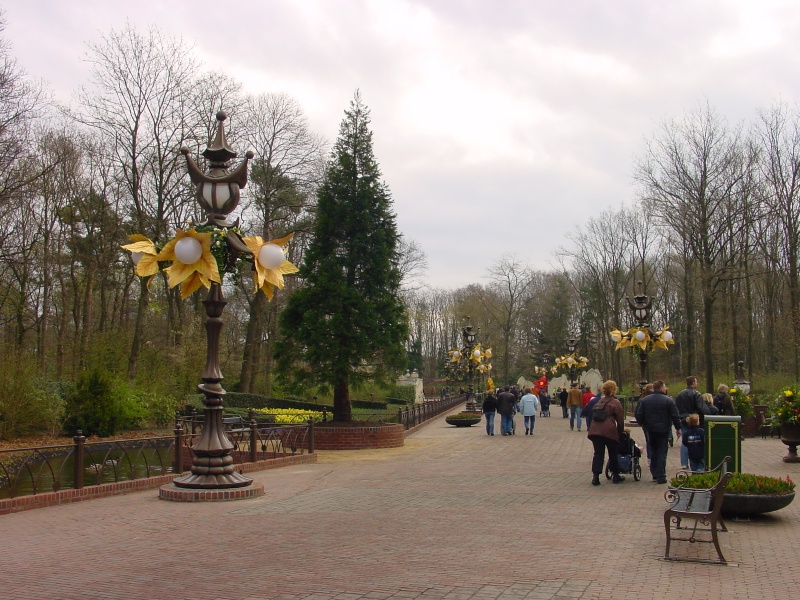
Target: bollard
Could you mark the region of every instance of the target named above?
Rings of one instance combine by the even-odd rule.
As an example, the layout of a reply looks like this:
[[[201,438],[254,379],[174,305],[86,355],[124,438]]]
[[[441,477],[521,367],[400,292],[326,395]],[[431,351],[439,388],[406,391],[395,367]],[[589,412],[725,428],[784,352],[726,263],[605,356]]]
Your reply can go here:
[[[257,423],[255,419],[251,417],[250,424],[250,462],[257,462],[257,453],[258,449],[257,438]]]
[[[85,444],[85,438],[82,434],[82,430],[77,430],[76,435],[73,439],[75,443],[74,470],[73,475],[73,489],[82,489],[84,486],[83,482],[84,468],[83,468]]]
[[[174,430],[175,437],[174,446],[175,446],[173,458],[173,473],[178,474],[182,473],[183,467],[183,458],[184,436],[184,430],[182,426],[177,426]]]

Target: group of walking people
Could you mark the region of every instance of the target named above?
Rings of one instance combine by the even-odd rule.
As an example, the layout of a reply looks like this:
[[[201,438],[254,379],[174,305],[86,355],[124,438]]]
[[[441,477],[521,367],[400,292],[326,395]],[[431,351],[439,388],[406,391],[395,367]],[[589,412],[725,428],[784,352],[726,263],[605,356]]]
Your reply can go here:
[[[525,435],[533,435],[536,416],[542,405],[542,401],[539,396],[539,390],[535,387],[526,387],[520,392],[516,387],[507,386],[488,392],[482,405],[482,409],[486,422],[486,435],[494,436],[495,415],[499,413],[501,418],[501,435],[515,435],[514,420],[514,415],[519,412],[523,415],[525,430]]]
[[[701,394],[697,389],[697,377],[691,376],[686,378],[686,387],[674,399],[668,395],[667,387],[661,379],[644,387],[633,416],[644,432],[649,467],[653,483],[663,484],[667,483],[666,468],[668,450],[676,438],[680,441],[681,467],[697,472],[705,470],[705,439],[703,421],[705,415],[715,414],[732,415],[736,412],[726,385],[719,386],[717,395]],[[618,397],[616,382],[609,380],[602,384],[596,394],[586,387],[572,384],[569,390],[558,388],[557,395],[562,407],[564,419],[569,415],[570,430],[582,430],[582,418],[586,425],[587,435],[593,446],[592,469],[592,485],[600,485],[600,476],[606,463],[613,483],[619,483],[625,480],[619,469],[620,442],[631,439],[626,434],[625,411]],[[519,411],[524,417],[525,435],[533,435],[536,416],[541,407],[540,390],[536,387],[526,387],[520,392],[511,385],[488,394],[483,404],[487,435],[494,435],[495,412],[501,414],[501,435],[515,435],[513,416]]]

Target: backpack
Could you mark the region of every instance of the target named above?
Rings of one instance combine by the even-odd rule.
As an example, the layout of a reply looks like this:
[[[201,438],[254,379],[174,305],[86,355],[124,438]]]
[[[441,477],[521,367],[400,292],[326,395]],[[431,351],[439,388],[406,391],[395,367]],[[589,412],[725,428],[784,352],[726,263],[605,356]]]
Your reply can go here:
[[[607,402],[605,403],[599,403],[593,408],[592,415],[592,421],[596,421],[600,422],[604,421],[607,417],[606,408]]]

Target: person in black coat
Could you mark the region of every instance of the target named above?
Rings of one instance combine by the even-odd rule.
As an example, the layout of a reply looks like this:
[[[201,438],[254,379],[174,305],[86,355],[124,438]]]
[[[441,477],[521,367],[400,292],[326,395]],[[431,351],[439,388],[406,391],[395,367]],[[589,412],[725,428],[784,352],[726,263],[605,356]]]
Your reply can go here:
[[[497,401],[495,397],[492,393],[488,393],[485,398],[482,405],[482,411],[486,420],[486,429],[487,435],[494,436],[494,422],[497,409]]]
[[[564,419],[568,418],[568,412],[567,405],[568,393],[566,389],[559,388],[558,397],[562,410],[562,415]]]
[[[645,431],[650,443],[650,470],[653,480],[660,484],[666,483],[666,463],[668,448],[668,441],[671,425],[675,428],[677,437],[681,435],[681,421],[675,401],[664,393],[665,386],[663,381],[656,381],[653,385],[653,393],[642,398],[637,405],[635,412],[635,418]]]
[[[501,416],[501,435],[512,435],[513,431],[513,416],[515,413],[516,402],[517,400],[514,394],[510,390],[510,386],[506,386],[505,389],[497,394],[497,411]]]
[[[702,423],[703,415],[707,414],[705,403],[702,398],[702,394],[697,390],[698,384],[697,376],[690,376],[685,379],[687,387],[676,395],[675,401],[681,422],[681,433],[685,436],[687,428],[686,418],[690,414],[699,414]],[[688,469],[688,448],[681,444],[680,450],[681,466],[684,469]]]

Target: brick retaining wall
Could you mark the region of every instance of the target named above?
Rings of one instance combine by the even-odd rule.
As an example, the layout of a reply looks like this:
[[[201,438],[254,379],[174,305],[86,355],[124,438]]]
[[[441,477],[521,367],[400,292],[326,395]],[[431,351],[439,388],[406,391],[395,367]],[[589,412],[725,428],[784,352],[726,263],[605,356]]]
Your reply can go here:
[[[133,492],[157,488],[168,483],[180,475],[174,474],[91,486],[87,486],[81,489],[68,489],[55,492],[49,492],[12,498],[0,499],[0,515],[28,510]],[[290,465],[317,462],[317,454],[301,454],[254,462],[250,462],[236,465],[238,471],[244,473],[271,469]]]
[[[381,425],[359,426],[314,426],[314,450],[345,450],[374,449],[400,447],[404,446],[405,430],[404,425],[396,424],[385,424]]]

